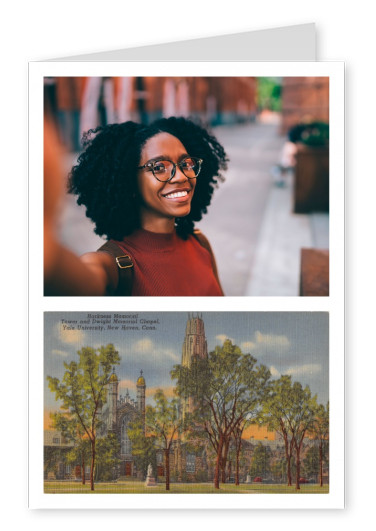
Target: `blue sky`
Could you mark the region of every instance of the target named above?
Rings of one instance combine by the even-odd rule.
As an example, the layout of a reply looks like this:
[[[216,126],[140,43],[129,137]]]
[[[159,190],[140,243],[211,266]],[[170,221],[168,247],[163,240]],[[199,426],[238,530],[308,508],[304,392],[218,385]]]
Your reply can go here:
[[[186,324],[188,317],[188,312],[140,312],[133,314],[126,312],[121,315],[137,316],[126,318],[130,322],[125,326],[137,326],[138,330],[109,329],[107,323],[118,326],[114,321],[114,312],[89,312],[93,315],[102,315],[94,322],[93,317],[88,318],[88,312],[45,312],[45,347],[44,351],[45,375],[61,378],[64,372],[63,362],[78,359],[77,352],[83,346],[98,347],[112,342],[120,354],[121,362],[116,371],[120,382],[119,393],[125,395],[127,388],[131,396],[135,399],[135,383],[142,368],[147,387],[147,397],[159,387],[172,387],[170,372],[174,364],[180,363]],[[274,377],[290,373],[293,379],[310,386],[312,393],[318,395],[318,401],[325,404],[329,395],[329,314],[322,312],[201,312],[203,317],[209,352],[228,338],[242,348],[243,352],[252,354],[259,362],[268,366]],[[45,379],[45,405],[48,409],[56,407],[54,396],[50,392]],[[141,320],[156,321],[154,330],[141,329],[145,325]],[[82,326],[103,326],[102,330],[79,330],[80,321]],[[71,327],[66,321],[77,321]]]

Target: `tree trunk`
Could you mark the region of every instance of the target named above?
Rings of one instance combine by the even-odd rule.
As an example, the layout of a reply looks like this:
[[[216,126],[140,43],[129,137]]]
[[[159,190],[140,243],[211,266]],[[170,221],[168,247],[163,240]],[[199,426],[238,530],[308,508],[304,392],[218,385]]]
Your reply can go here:
[[[222,435],[219,440],[217,451],[217,455],[215,472],[214,479],[214,487],[219,490],[219,477],[221,464],[222,456],[223,440]]]
[[[94,477],[95,457],[95,439],[94,437],[91,441],[91,449],[92,453],[91,460],[90,479],[90,490],[93,491],[94,491]]]
[[[224,444],[223,447],[223,455],[221,461],[221,481],[222,483],[226,483],[226,468],[227,460],[229,445],[229,439],[226,439]]]
[[[165,454],[165,464],[166,482],[166,490],[170,490],[170,472],[169,453],[169,449],[166,449],[164,450]]]
[[[300,490],[300,468],[301,464],[300,459],[300,455],[301,445],[297,445],[296,443],[295,447],[296,451],[296,490]]]
[[[292,481],[291,464],[291,456],[288,455],[287,458],[287,484],[288,486],[292,486]]]
[[[240,452],[242,448],[242,440],[241,435],[240,437],[235,439],[236,460],[235,467],[235,485],[239,485],[240,483],[239,477],[240,459]]]
[[[324,486],[323,485],[323,444],[321,440],[319,447],[320,468],[320,487]]]
[[[86,484],[85,471],[85,458],[84,453],[82,453],[81,470],[82,470],[81,475],[82,473],[82,485],[84,485]]]
[[[238,485],[240,484],[239,475],[239,463],[240,459],[241,443],[236,445],[236,461],[235,480],[235,484]]]
[[[285,446],[285,451],[287,467],[287,484],[288,486],[292,486],[291,462],[291,453],[289,450],[289,444],[287,435],[283,431],[283,435]]]

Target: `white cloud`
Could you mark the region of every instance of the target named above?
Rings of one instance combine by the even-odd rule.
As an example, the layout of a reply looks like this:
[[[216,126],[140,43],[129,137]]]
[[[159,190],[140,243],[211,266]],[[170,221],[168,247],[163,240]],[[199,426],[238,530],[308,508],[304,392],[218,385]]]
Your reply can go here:
[[[322,368],[320,364],[308,364],[300,366],[290,367],[285,373],[294,377],[298,377],[302,376],[319,374],[321,372]]]
[[[286,349],[290,347],[290,341],[286,336],[282,335],[267,334],[263,334],[259,331],[255,331],[255,338],[257,345],[261,346],[265,346],[271,348],[281,349]]]
[[[251,341],[241,342],[240,348],[243,350],[241,351],[249,351],[255,348],[255,343]]]
[[[270,367],[271,376],[274,378],[279,378],[281,375],[281,373],[273,366]]]
[[[64,343],[82,345],[84,341],[85,337],[85,335],[83,331],[79,330],[70,330],[66,328],[65,329],[63,324],[59,323],[58,325],[57,323],[57,330],[59,339]]]
[[[235,340],[234,339],[230,337],[225,334],[220,334],[214,337],[223,343],[225,340],[229,340],[234,344],[235,344]]]
[[[133,350],[138,353],[147,351],[148,352],[149,352],[155,348],[154,345],[153,341],[147,338],[145,338],[136,342],[133,347]]]
[[[68,352],[56,349],[54,349],[51,351],[52,355],[57,356],[67,357],[68,356]]]
[[[160,361],[163,362],[167,359],[171,359],[174,363],[179,363],[181,357],[181,353],[169,348],[165,348],[157,347],[152,340],[148,338],[144,338],[134,343],[127,351],[128,355],[136,352],[138,355],[138,357],[145,355],[149,358],[152,355],[156,362]]]

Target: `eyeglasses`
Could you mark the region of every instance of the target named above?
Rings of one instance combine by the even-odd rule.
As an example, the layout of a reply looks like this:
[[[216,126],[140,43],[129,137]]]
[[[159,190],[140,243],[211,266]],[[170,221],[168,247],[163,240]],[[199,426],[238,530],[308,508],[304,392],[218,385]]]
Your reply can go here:
[[[179,163],[175,163],[167,159],[149,162],[138,168],[139,169],[143,169],[148,168],[148,171],[152,171],[154,177],[161,182],[166,182],[171,180],[175,176],[177,166],[188,179],[196,179],[200,172],[203,159],[196,157],[184,157]]]

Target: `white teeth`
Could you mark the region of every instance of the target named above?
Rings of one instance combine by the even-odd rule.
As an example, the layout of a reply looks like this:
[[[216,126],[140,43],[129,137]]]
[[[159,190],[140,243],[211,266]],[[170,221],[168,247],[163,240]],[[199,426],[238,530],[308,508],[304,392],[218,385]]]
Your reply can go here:
[[[169,198],[174,198],[183,197],[189,194],[188,193],[187,191],[181,191],[183,192],[179,192],[168,194],[164,197]]]

